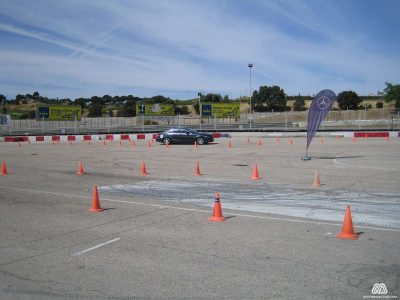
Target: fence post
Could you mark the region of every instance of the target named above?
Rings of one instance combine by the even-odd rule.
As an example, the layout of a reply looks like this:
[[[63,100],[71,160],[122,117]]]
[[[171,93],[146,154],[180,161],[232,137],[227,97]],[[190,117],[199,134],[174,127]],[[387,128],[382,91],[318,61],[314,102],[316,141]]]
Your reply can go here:
[[[287,131],[288,116],[288,112],[286,110],[285,115],[285,131]]]

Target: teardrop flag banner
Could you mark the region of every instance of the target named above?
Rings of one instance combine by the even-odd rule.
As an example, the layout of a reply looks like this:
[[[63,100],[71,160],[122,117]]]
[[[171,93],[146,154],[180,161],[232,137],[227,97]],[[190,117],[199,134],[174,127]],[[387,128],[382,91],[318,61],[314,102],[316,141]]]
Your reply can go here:
[[[331,109],[333,105],[337,98],[335,93],[330,90],[326,89],[321,91],[314,97],[310,107],[308,115],[307,134],[306,159],[307,157],[307,151],[310,144],[316,132],[320,126],[322,122]]]

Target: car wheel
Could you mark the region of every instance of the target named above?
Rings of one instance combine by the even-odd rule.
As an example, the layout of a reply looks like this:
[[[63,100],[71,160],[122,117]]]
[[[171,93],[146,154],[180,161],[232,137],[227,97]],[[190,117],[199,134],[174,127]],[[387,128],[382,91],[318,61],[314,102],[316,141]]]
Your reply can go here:
[[[206,142],[205,141],[204,138],[200,137],[198,138],[197,138],[196,142],[197,140],[197,144],[202,145]]]
[[[163,141],[164,144],[166,145],[171,143],[171,139],[169,138],[164,138]]]

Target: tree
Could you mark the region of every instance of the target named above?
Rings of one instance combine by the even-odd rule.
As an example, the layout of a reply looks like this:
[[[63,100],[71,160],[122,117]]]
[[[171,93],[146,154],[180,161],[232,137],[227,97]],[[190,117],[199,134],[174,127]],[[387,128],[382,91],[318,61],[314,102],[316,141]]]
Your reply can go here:
[[[103,105],[99,103],[92,103],[91,107],[89,108],[89,112],[88,116],[91,117],[102,117],[102,115]]]
[[[340,109],[344,110],[348,109],[353,110],[357,110],[357,109],[359,105],[363,100],[358,96],[356,92],[352,91],[344,91],[340,93],[339,93],[337,98],[337,102]]]
[[[25,98],[25,96],[20,94],[19,94],[17,96],[16,94],[15,100],[19,102],[20,101],[24,100]]]
[[[84,98],[76,98],[78,99],[74,99],[76,100],[74,101],[76,105],[80,105],[83,110],[86,106],[86,99]]]
[[[273,110],[278,111],[285,111],[287,102],[286,98],[286,94],[285,94],[283,89],[278,86],[260,86],[258,93],[253,93],[254,103],[254,111],[269,111]]]
[[[305,109],[305,102],[303,98],[299,95],[296,99],[293,105],[293,109],[296,111],[304,111]]]
[[[379,101],[377,102],[376,103],[376,108],[379,109],[383,108],[383,102]]]
[[[6,99],[6,97],[4,95],[0,94],[0,103],[5,103]]]
[[[91,98],[91,102],[94,104],[98,104],[102,105],[106,104],[104,103],[105,101],[100,97],[96,96],[92,96]]]
[[[395,101],[395,108],[399,109],[400,107],[400,84],[395,85],[386,82],[386,87],[384,90],[384,97],[386,102],[390,102]]]
[[[210,93],[204,96],[202,94],[201,99],[202,102],[211,103],[217,103],[222,102],[222,96],[220,94],[216,94]]]
[[[183,106],[175,106],[174,109],[174,114],[177,115],[188,115],[190,113],[188,107],[185,105],[181,105]]]
[[[35,100],[39,100],[40,96],[39,92],[35,91],[32,95]]]
[[[132,100],[127,100],[123,107],[118,112],[118,116],[121,117],[131,117],[136,116],[136,102]]]

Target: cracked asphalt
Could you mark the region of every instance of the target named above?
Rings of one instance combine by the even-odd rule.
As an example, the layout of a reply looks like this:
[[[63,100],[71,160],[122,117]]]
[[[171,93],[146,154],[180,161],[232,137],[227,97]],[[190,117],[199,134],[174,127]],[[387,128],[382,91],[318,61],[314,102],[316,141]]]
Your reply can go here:
[[[387,145],[383,139],[358,140],[354,145],[350,139],[326,139],[323,145],[315,142],[310,149],[311,161],[303,162],[299,158],[304,155],[304,139],[294,138],[291,146],[286,139],[263,139],[263,147],[256,146],[256,138],[247,145],[247,137],[233,137],[232,148],[227,148],[227,138],[195,149],[190,145],[173,145],[169,148],[155,144],[150,149],[144,140],[133,147],[127,143],[90,144],[22,144],[22,148],[12,143],[0,144],[0,160],[6,160],[8,175],[0,177],[0,299],[360,299],[370,295],[374,283],[385,283],[389,295],[400,297],[400,232],[397,228],[400,188],[398,184],[400,144],[395,138]],[[338,240],[335,235],[340,231],[347,195],[352,206],[355,229],[360,235],[357,241]],[[215,192],[220,192],[224,215],[228,219],[221,223],[207,222]],[[101,213],[90,213],[92,187],[98,185],[101,205],[106,210]],[[333,218],[317,218],[316,214],[289,214],[282,206],[296,212],[298,207],[320,209]],[[323,185],[319,189],[311,188],[315,168],[319,171]],[[256,182],[250,179],[255,162],[262,178]],[[85,176],[76,176],[79,160],[84,164]],[[148,176],[140,176],[141,161],[146,161]],[[195,161],[200,163],[201,177],[193,176]]]

